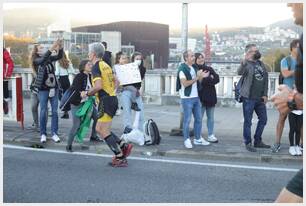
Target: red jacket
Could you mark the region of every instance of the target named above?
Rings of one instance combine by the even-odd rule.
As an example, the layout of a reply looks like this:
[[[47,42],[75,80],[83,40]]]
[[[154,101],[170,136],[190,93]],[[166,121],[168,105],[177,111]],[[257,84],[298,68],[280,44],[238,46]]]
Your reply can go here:
[[[3,77],[4,79],[12,76],[14,65],[14,63],[8,51],[4,49],[3,52]]]

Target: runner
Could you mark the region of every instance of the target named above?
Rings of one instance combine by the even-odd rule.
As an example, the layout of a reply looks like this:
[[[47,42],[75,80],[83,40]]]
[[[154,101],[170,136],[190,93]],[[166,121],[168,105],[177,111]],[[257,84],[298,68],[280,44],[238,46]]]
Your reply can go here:
[[[99,103],[98,114],[98,120],[96,130],[105,141],[115,155],[112,159],[111,166],[116,167],[125,167],[128,165],[127,158],[131,152],[133,146],[125,142],[113,133],[111,130],[112,119],[115,114],[118,107],[118,100],[116,96],[115,89],[115,80],[113,72],[110,66],[102,60],[105,50],[104,46],[100,43],[93,43],[89,45],[89,60],[92,62],[93,66],[92,70],[93,86],[89,91],[84,91],[80,94],[83,97],[96,95],[96,99]]]

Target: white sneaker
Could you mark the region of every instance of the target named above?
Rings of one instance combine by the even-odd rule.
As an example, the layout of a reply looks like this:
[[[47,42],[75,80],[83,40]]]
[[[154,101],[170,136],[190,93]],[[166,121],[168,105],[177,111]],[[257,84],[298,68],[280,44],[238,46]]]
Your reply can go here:
[[[53,141],[57,143],[61,142],[60,141],[60,139],[55,133],[52,137]]]
[[[202,137],[199,139],[194,139],[193,143],[196,145],[203,145],[206,146],[211,144],[203,138]]]
[[[208,136],[207,141],[213,143],[217,143],[218,141],[218,140],[214,135],[213,133],[212,135]]]
[[[297,146],[295,147],[296,153],[296,155],[301,156],[302,154],[302,153],[299,146]]]
[[[46,135],[42,134],[44,135],[41,135],[41,140],[40,141],[41,143],[45,143],[47,139]]]
[[[293,155],[291,156],[296,156],[297,155],[296,151],[295,147],[296,148],[295,146],[290,146],[289,149],[289,154]]]
[[[189,149],[193,148],[192,144],[189,138],[185,140],[184,143],[185,147]]]
[[[121,115],[121,109],[118,109],[116,112],[117,113],[114,115],[119,116]]]

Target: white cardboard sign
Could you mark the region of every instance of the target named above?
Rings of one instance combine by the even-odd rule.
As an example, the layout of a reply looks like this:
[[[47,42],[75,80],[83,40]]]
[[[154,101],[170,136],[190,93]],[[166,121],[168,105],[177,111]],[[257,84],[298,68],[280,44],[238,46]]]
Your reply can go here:
[[[115,72],[118,79],[120,83],[120,85],[125,85],[130,84],[137,83],[141,82],[141,77],[139,69],[137,63],[128,63],[130,64],[119,65],[115,65]]]

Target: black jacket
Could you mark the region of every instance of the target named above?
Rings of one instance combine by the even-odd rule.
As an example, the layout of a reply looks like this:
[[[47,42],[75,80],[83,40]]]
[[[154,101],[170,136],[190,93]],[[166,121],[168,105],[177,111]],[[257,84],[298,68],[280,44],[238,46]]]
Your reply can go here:
[[[71,98],[70,103],[76,106],[78,106],[81,102],[81,97],[80,92],[86,90],[87,82],[88,77],[86,73],[80,72],[75,77],[73,81],[72,86],[76,92],[74,94]],[[91,86],[92,84],[91,80],[91,76],[89,73],[89,78]]]
[[[241,96],[246,98],[250,98],[251,94],[251,90],[253,85],[253,81],[255,69],[255,66],[256,62],[247,60],[242,62],[238,69],[238,75],[242,75],[243,81],[240,91]],[[258,60],[257,59],[257,63],[259,63],[263,69],[263,73],[264,83],[263,81],[264,87],[263,96],[268,96],[268,81],[269,79],[267,70],[265,65],[262,61]]]
[[[198,87],[198,91],[199,97],[203,106],[209,107],[213,107],[215,106],[217,102],[217,98],[215,86],[218,82],[219,84],[219,75],[215,72],[213,68],[205,65],[199,65],[195,64],[194,66],[198,68],[198,70],[209,71],[213,78],[210,76],[206,78],[203,78],[202,82],[200,82],[200,86]]]
[[[103,61],[105,61],[112,69],[112,52],[108,51],[105,51],[104,55],[103,56]]]
[[[51,56],[52,52],[48,50],[43,56],[39,56],[34,59],[33,61],[34,67],[36,71],[37,75],[34,83],[34,87],[38,88],[40,90],[48,90],[50,89],[45,83],[48,77],[47,70],[50,69],[52,74],[54,74],[54,78],[55,76],[55,68],[53,64],[54,61],[60,60],[63,56],[63,49],[60,49],[57,55],[55,56]],[[54,81],[56,81],[56,88],[58,85],[55,77]]]
[[[297,64],[295,72],[295,82],[297,90],[299,93],[303,93],[303,34],[301,34],[299,44],[299,52],[297,60]]]

